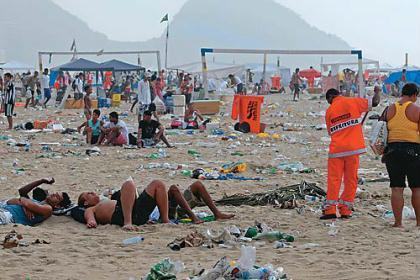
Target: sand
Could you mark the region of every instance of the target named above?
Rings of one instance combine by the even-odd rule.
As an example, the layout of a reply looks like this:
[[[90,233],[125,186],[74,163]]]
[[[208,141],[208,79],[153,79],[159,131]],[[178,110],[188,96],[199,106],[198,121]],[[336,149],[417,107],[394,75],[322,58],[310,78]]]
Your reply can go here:
[[[236,214],[235,218],[229,221],[205,223],[201,225],[144,225],[140,233],[126,233],[116,226],[109,225],[91,229],[67,217],[52,217],[39,226],[33,227],[8,225],[0,227],[0,237],[13,229],[23,234],[24,240],[31,242],[38,238],[48,240],[51,244],[33,245],[11,249],[0,249],[1,279],[128,279],[132,277],[139,279],[149,271],[150,266],[166,257],[184,262],[186,270],[178,276],[185,279],[195,270],[202,268],[211,268],[223,255],[235,260],[239,257],[240,248],[186,248],[178,252],[171,251],[166,245],[177,237],[181,237],[194,230],[203,231],[208,228],[219,229],[232,225],[244,228],[253,225],[255,221],[263,222],[276,229],[295,235],[294,248],[274,249],[271,243],[257,244],[257,263],[283,267],[291,279],[419,279],[419,232],[413,220],[405,221],[405,229],[394,229],[389,226],[392,220],[384,220],[374,206],[381,204],[390,209],[388,183],[367,183],[361,187],[375,198],[356,199],[354,219],[336,222],[338,232],[334,237],[328,234],[330,228],[319,220],[319,203],[311,204],[301,201],[301,205],[307,205],[303,214],[293,209],[282,209],[270,207],[222,207],[223,211]],[[292,137],[305,142],[292,144],[281,140],[261,139],[251,135],[240,135],[236,141],[221,141],[219,137],[208,137],[208,133],[169,135],[169,140],[177,145],[177,149],[166,149],[169,158],[154,160],[143,158],[157,149],[131,150],[113,147],[101,147],[102,155],[89,157],[85,155],[86,146],[69,146],[51,147],[58,152],[67,153],[59,158],[37,158],[42,154],[40,142],[57,142],[71,144],[83,144],[83,137],[79,135],[63,135],[55,133],[28,134],[21,131],[0,131],[4,135],[9,135],[17,140],[32,137],[30,151],[26,152],[7,146],[5,141],[0,141],[0,152],[2,156],[0,198],[5,199],[16,196],[18,188],[31,181],[44,177],[55,176],[56,184],[46,187],[52,191],[68,191],[74,201],[81,191],[102,191],[107,188],[118,188],[125,179],[132,175],[140,190],[153,179],[162,179],[168,186],[175,183],[184,188],[195,181],[180,174],[171,174],[171,170],[138,168],[151,162],[188,164],[191,168],[204,167],[219,167],[224,163],[240,160],[256,166],[301,161],[305,166],[317,169],[315,174],[288,174],[281,171],[274,175],[258,174],[253,170],[246,171],[243,175],[255,177],[262,176],[265,181],[203,181],[215,200],[227,194],[256,192],[297,183],[303,180],[316,183],[325,190],[326,180],[327,131],[306,127],[301,131],[284,131],[274,124],[293,122],[306,125],[324,124],[323,117],[305,116],[305,113],[325,111],[327,104],[322,99],[308,100],[314,96],[305,95],[299,103],[291,102],[291,95],[283,96],[267,96],[262,119],[269,124],[268,132]],[[53,107],[41,111],[17,109],[16,124],[48,116],[61,122],[65,127],[76,128],[83,120],[80,110],[65,110],[60,113]],[[368,170],[359,176],[367,178],[378,178],[386,169],[370,151],[361,157],[361,168]],[[139,234],[146,239],[143,243],[131,246],[122,246],[122,240]],[[230,135],[231,120],[226,116],[221,118],[222,128]],[[202,155],[198,160],[187,154],[187,149],[197,149]],[[18,167],[26,169],[23,174],[14,174],[13,162],[18,158]],[[123,120],[135,128],[135,117],[130,114]],[[199,146],[200,142],[217,143],[216,147],[207,148]],[[319,247],[304,249],[306,243],[318,243]],[[278,116],[279,111],[290,112],[293,116]],[[230,155],[234,151],[244,152],[244,157]],[[124,104],[117,111],[126,113],[128,105]],[[162,122],[166,124],[170,122],[166,118]]]

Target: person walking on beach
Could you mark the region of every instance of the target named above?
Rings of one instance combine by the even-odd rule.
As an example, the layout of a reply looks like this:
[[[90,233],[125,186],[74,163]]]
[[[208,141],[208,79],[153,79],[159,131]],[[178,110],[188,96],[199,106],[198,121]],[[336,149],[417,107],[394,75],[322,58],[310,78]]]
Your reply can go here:
[[[12,81],[13,75],[7,72],[4,76],[4,96],[3,105],[4,111],[8,121],[8,128],[9,130],[13,129],[13,119],[15,102],[16,98],[15,87]]]
[[[291,83],[292,83],[294,92],[293,101],[297,102],[299,98],[300,86],[300,85],[302,82],[302,80],[299,75],[300,70],[301,69],[297,68],[296,69],[292,76]]]
[[[352,209],[357,187],[357,173],[359,166],[359,156],[366,152],[362,126],[362,120],[361,115],[368,112],[373,107],[379,106],[380,98],[380,93],[376,92],[372,99],[342,97],[337,89],[329,89],[326,94],[326,98],[330,106],[327,110],[325,118],[328,132],[331,138],[328,159],[328,170],[327,199],[324,206],[322,219],[333,219],[337,218],[337,205],[341,218],[350,218],[352,214]],[[344,190],[339,198],[340,188],[344,177]]]
[[[44,101],[43,105],[45,109],[47,105],[47,104],[51,98],[50,80],[49,71],[47,68],[45,68],[41,79],[41,86],[44,97]]]
[[[420,227],[420,133],[420,107],[414,103],[418,100],[419,90],[416,84],[408,83],[403,87],[401,98],[394,104],[389,106],[386,112],[386,118],[388,130],[388,144],[385,151],[384,160],[390,178],[391,196],[391,203],[395,220],[393,227],[402,227],[402,216],[404,204],[404,200],[403,193],[406,186],[406,177],[408,182],[408,186],[411,190],[412,194],[411,202],[415,212],[418,227]]]
[[[32,106],[35,106],[35,97],[36,87],[38,83],[38,75],[39,75],[38,71],[35,71],[33,75],[28,77],[27,82],[26,101],[25,107],[26,109],[31,101]]]

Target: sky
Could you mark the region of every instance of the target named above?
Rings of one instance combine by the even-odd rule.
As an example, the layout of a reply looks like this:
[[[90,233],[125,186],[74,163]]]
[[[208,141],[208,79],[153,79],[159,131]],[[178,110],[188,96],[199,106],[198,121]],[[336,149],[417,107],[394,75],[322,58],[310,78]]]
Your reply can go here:
[[[404,53],[409,52],[409,63],[420,66],[420,0],[354,0],[350,1],[328,0],[274,0],[291,9],[297,13],[310,24],[328,33],[334,34],[345,40],[354,48],[362,49],[367,57],[379,60],[383,63],[388,63],[394,66],[404,65]],[[125,41],[144,41],[161,35],[165,28],[165,24],[159,24],[162,17],[167,13],[171,16],[176,14],[187,0],[52,0],[63,8],[81,18],[94,30],[104,33],[111,39]],[[117,18],[117,20],[110,20],[110,18]],[[142,12],[147,8],[147,13]]]

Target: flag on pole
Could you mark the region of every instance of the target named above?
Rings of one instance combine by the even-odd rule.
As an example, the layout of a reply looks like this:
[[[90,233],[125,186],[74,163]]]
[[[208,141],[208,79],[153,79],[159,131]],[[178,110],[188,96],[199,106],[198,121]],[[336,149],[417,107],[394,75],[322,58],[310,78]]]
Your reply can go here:
[[[74,38],[70,49],[70,51],[71,51],[75,50],[76,46],[76,42]]]
[[[169,20],[168,14],[166,14],[162,19],[160,23],[165,22]]]

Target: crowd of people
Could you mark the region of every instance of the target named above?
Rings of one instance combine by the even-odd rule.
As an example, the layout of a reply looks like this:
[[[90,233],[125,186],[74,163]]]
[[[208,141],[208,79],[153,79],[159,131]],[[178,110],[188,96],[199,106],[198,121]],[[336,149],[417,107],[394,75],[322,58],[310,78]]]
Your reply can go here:
[[[137,93],[130,110],[137,108],[138,131],[130,133],[125,122],[121,120],[117,112],[110,112],[108,122],[102,121],[100,109],[93,109],[90,97],[93,91],[91,83],[85,83],[83,73],[78,74],[75,79],[66,81],[65,75],[58,75],[57,84],[63,83],[72,85],[74,99],[84,99],[84,113],[86,120],[78,127],[78,131],[86,136],[86,143],[93,145],[135,145],[139,148],[152,147],[162,142],[168,147],[172,147],[165,135],[165,127],[160,123],[156,108],[156,99],[163,103],[172,85],[179,89],[179,93],[185,95],[186,103],[186,111],[183,121],[198,128],[205,118],[192,106],[191,97],[195,88],[194,78],[187,74],[179,73],[175,76],[171,71],[167,76],[163,70],[159,73],[145,72],[137,86]],[[348,96],[349,85],[345,85],[339,89],[331,88],[326,93],[326,100],[330,104],[325,117],[326,126],[331,139],[328,157],[327,197],[321,219],[351,218],[357,187],[360,155],[366,152],[362,118],[371,108],[379,105],[381,92],[380,87],[376,85],[373,97],[363,98]],[[203,202],[211,209],[217,219],[232,218],[217,209],[203,185],[196,181],[183,196],[177,186],[171,186],[168,191],[162,182],[154,181],[138,196],[133,182],[129,180],[123,184],[120,192],[110,200],[100,201],[96,193],[86,192],[81,194],[78,200],[78,205],[83,208],[83,219],[89,227],[110,223],[120,225],[127,229],[133,229],[133,225],[141,225],[147,223],[152,212],[158,207],[162,223],[167,223],[173,215],[170,208],[181,208],[183,213],[198,223],[198,219],[191,210],[194,206],[190,201]],[[382,120],[387,122],[388,135],[387,144],[383,157],[390,178],[391,200],[396,227],[402,226],[403,193],[407,180],[412,192],[412,203],[417,219],[417,226],[420,226],[420,178],[416,172],[420,167],[420,107],[415,104],[420,91],[416,84],[406,83],[402,89],[401,99],[387,108],[382,115]],[[19,190],[20,198],[8,200],[5,204],[0,205],[0,223],[14,222],[31,225],[41,222],[50,216],[56,208],[65,207],[71,203],[67,193],[49,194],[37,186],[44,183],[51,184],[55,181],[44,179],[35,182]],[[25,108],[31,104],[36,107],[41,99],[37,97],[43,93],[44,107],[51,97],[51,91],[48,70],[46,68],[40,78],[36,70],[33,75],[24,75],[23,82],[26,94]],[[9,129],[13,129],[13,118],[16,93],[11,73],[6,73],[1,84],[3,93],[2,102],[4,113],[8,121]],[[293,100],[298,101],[302,81],[297,68],[292,76]],[[235,88],[236,94],[247,94],[244,85],[240,78],[232,74],[228,76],[230,86]],[[134,76],[122,77],[123,90],[130,103]],[[28,193],[34,189],[34,199],[28,199]],[[344,183],[344,190],[340,193],[341,183]],[[351,77],[351,73],[345,73],[345,77]]]

